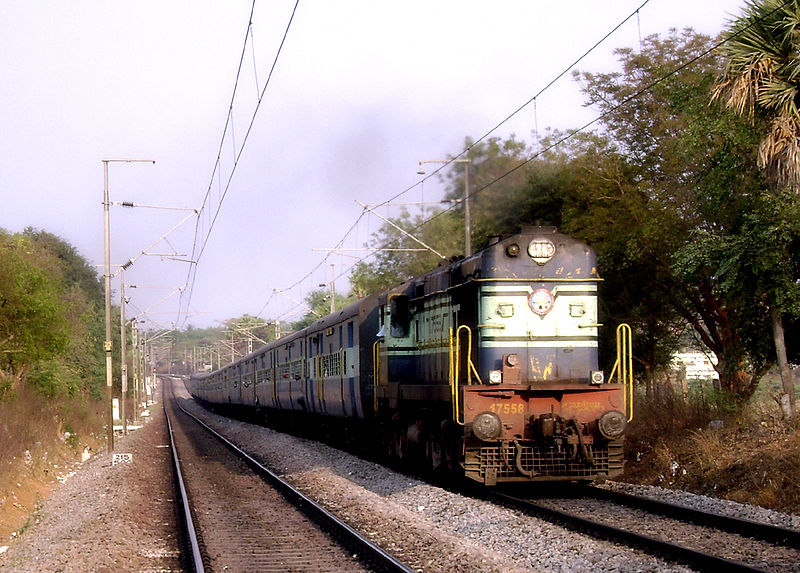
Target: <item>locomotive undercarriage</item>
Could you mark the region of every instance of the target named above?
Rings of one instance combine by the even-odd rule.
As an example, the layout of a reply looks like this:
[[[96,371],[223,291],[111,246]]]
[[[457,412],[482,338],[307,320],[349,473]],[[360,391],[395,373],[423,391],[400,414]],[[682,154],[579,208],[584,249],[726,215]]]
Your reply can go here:
[[[623,467],[623,451],[622,440],[597,442],[581,446],[577,444],[556,442],[547,444],[524,440],[504,440],[493,443],[485,443],[469,444],[466,448],[464,460],[464,471],[467,478],[489,485],[494,485],[499,481],[507,482],[512,481],[585,481],[611,478],[621,474]]]
[[[383,451],[388,458],[407,468],[415,468],[427,473],[456,475],[462,473],[460,461],[463,448],[458,426],[441,414],[428,410],[422,410],[413,415],[404,415],[394,410],[384,421],[381,433],[384,437]]]
[[[383,422],[385,440],[383,450],[390,459],[402,466],[442,475],[461,476],[491,486],[501,482],[564,481],[592,481],[614,478],[623,472],[623,440],[593,439],[588,433],[572,431],[571,421],[564,421],[566,432],[532,439],[503,439],[495,441],[483,441],[475,437],[469,425],[465,427],[445,418],[441,412],[426,411],[424,416],[411,416],[395,411]]]

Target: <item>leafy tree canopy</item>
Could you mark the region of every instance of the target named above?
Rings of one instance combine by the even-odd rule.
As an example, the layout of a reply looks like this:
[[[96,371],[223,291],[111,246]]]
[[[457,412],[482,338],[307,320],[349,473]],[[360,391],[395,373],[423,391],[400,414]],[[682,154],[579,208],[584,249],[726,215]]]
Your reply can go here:
[[[72,395],[85,390],[96,394],[101,380],[99,376],[102,359],[102,340],[101,295],[96,273],[72,246],[54,235],[28,228],[21,234],[11,234],[0,230],[0,394],[7,397],[19,383],[28,383],[47,396]]]
[[[292,331],[302,330],[320,318],[330,313],[331,308],[330,295],[330,291],[325,289],[319,289],[310,292],[305,298],[305,305],[309,311],[301,319],[291,324]],[[340,309],[355,301],[357,298],[354,294],[346,295],[335,293],[335,308]]]

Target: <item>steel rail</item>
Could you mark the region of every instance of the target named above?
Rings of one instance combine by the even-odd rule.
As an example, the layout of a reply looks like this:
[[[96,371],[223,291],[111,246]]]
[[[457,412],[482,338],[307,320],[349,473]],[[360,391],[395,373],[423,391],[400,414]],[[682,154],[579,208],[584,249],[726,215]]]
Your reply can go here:
[[[609,525],[555,509],[543,506],[530,501],[517,498],[498,492],[493,492],[487,495],[503,505],[518,509],[526,513],[556,524],[580,531],[593,537],[619,543],[640,549],[650,554],[659,556],[671,561],[686,564],[701,571],[752,572],[766,573],[765,570],[740,562],[713,555]]]
[[[173,466],[175,473],[175,479],[177,483],[181,499],[181,506],[183,518],[182,522],[186,538],[190,546],[191,552],[190,556],[194,573],[204,573],[204,567],[196,531],[192,518],[188,497],[173,436],[172,426],[166,407],[166,396],[163,381],[162,384],[162,404],[167,426],[172,454]]]
[[[183,412],[194,420],[231,450],[238,455],[272,486],[280,492],[285,498],[298,507],[317,523],[326,528],[342,543],[379,571],[384,571],[388,573],[415,573],[415,571],[378,546],[367,539],[346,523],[299,491],[266,467],[249,454],[181,406],[176,399],[175,404]]]
[[[800,531],[770,524],[700,510],[647,497],[595,487],[586,487],[581,493],[594,498],[615,503],[637,509],[641,509],[667,517],[689,522],[698,525],[711,527],[733,533],[795,548],[800,546]]]

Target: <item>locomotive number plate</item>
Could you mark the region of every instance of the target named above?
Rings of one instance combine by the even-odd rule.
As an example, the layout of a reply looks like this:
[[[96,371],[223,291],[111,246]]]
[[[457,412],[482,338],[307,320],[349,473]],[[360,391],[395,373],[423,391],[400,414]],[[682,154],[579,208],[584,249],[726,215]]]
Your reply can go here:
[[[488,409],[495,414],[504,414],[508,415],[521,414],[525,414],[525,403],[496,402],[491,404]]]

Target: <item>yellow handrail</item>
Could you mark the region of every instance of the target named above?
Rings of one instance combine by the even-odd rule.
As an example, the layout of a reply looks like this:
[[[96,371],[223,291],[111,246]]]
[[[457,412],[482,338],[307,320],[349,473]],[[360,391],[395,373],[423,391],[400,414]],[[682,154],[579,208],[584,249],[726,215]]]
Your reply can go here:
[[[477,378],[478,382],[482,384],[480,376],[474,364],[471,359],[472,337],[471,329],[467,325],[462,325],[457,328],[454,338],[452,326],[449,330],[449,367],[448,380],[450,385],[453,420],[460,425],[463,425],[461,418],[459,395],[460,361],[460,334],[463,329],[467,332],[467,363],[468,369],[467,384],[472,385],[472,373]]]
[[[628,416],[628,422],[632,421],[634,416],[633,362],[632,345],[632,332],[629,325],[622,323],[617,327],[616,334],[617,358],[608,381],[613,380],[616,373],[618,382],[624,386],[624,390],[623,395],[624,399],[625,411]]]
[[[460,379],[460,334],[463,328],[467,333],[467,364],[468,368],[467,381],[467,385],[472,385],[472,375],[473,373],[481,385],[482,381],[478,372],[474,364],[471,359],[472,341],[472,330],[466,325],[462,325],[457,328],[456,335],[455,368],[456,366],[456,380]]]
[[[373,345],[372,351],[373,355],[373,393],[374,411],[377,415],[378,409],[378,401],[377,390],[380,374],[380,340],[377,340]]]
[[[451,394],[451,399],[453,420],[457,423],[461,424],[460,420],[458,398],[457,367],[457,362],[456,358],[457,354],[455,347],[456,347],[454,340],[452,326],[449,329],[449,341],[448,356],[449,362],[448,375]]]

